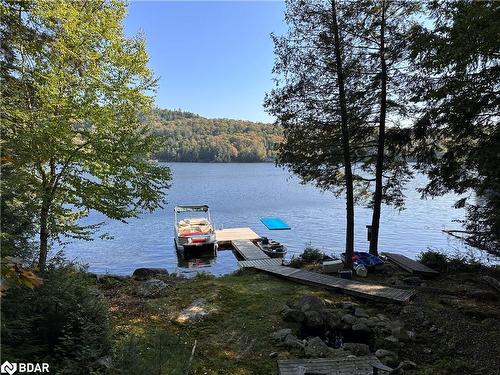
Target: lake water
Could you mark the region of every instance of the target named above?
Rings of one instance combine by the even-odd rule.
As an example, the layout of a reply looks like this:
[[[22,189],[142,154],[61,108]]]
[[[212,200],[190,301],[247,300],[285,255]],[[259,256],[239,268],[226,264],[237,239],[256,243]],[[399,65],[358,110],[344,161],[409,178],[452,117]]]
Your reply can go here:
[[[270,163],[238,164],[169,163],[173,173],[172,187],[168,190],[168,203],[164,208],[132,220],[127,224],[107,219],[95,212],[85,219],[85,223],[108,222],[102,230],[114,236],[112,240],[78,241],[66,245],[65,252],[68,257],[88,264],[91,271],[96,273],[131,274],[137,267],[163,267],[172,272],[193,273],[201,270],[219,275],[231,272],[237,269],[236,259],[231,251],[219,251],[217,257],[209,263],[195,260],[188,264],[179,262],[174,246],[173,225],[173,207],[179,204],[208,204],[211,208],[213,220],[217,228],[250,227],[260,235],[275,239],[287,245],[289,256],[301,253],[306,245],[310,244],[329,253],[338,254],[342,252],[345,236],[345,201],[311,186],[301,185],[296,177]],[[425,176],[418,175],[406,186],[406,210],[399,211],[383,206],[379,250],[398,252],[413,258],[429,247],[442,250],[465,251],[466,247],[461,242],[442,233],[442,229],[460,228],[460,224],[454,221],[463,217],[463,211],[452,208],[457,197],[451,194],[430,200],[421,200],[419,194],[415,189],[425,184]],[[355,241],[357,251],[368,250],[365,226],[371,222],[371,210],[357,206],[355,220]],[[293,229],[286,231],[268,231],[258,218],[276,216],[285,220]]]

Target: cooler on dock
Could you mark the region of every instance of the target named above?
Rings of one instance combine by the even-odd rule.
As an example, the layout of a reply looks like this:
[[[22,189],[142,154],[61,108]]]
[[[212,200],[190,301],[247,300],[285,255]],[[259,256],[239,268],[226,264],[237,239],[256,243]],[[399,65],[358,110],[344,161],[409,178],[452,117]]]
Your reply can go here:
[[[343,270],[339,271],[339,277],[343,279],[351,280],[352,278],[352,271],[350,270]]]
[[[329,261],[323,261],[322,265],[324,273],[336,273],[343,269],[343,262],[340,260],[331,260]]]

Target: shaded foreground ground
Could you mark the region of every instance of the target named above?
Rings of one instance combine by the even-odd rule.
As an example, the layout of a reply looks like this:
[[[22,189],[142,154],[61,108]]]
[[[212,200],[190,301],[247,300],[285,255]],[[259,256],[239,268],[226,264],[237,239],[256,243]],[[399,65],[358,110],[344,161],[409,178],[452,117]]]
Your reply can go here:
[[[131,336],[138,338],[151,334],[175,338],[148,342],[143,350],[150,351],[150,356],[134,353],[144,361],[152,362],[143,365],[157,373],[170,374],[184,373],[195,341],[196,347],[190,368],[190,374],[277,374],[276,359],[304,357],[303,351],[282,346],[270,337],[271,332],[291,325],[282,321],[280,312],[287,301],[296,300],[305,295],[313,295],[322,298],[329,305],[335,306],[345,301],[355,301],[361,307],[375,313],[381,313],[392,319],[404,321],[405,325],[416,333],[416,340],[403,346],[399,352],[400,360],[408,359],[416,363],[418,367],[404,373],[419,374],[500,374],[500,309],[497,296],[472,274],[451,274],[426,282],[426,288],[419,288],[410,308],[358,300],[347,296],[293,283],[253,271],[245,271],[219,278],[202,275],[189,280],[166,276],[162,279],[170,285],[160,297],[147,299],[137,297],[136,290],[141,282],[130,279],[102,278],[98,286],[107,300],[112,320],[116,346],[123,357],[135,363],[133,354],[122,349]],[[209,313],[205,319],[191,324],[180,324],[174,321],[180,311],[201,297],[208,302]],[[129,368],[130,373],[145,370]]]

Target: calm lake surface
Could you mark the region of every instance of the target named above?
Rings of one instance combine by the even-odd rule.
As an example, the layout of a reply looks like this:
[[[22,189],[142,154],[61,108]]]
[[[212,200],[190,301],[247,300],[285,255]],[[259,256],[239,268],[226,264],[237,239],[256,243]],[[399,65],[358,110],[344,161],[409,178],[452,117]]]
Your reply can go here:
[[[311,186],[301,185],[296,177],[270,163],[238,164],[168,163],[173,173],[172,187],[168,190],[168,203],[164,208],[132,220],[127,224],[107,219],[102,215],[94,212],[83,222],[92,223],[103,221],[107,223],[102,230],[113,236],[113,240],[76,241],[66,245],[65,252],[68,257],[88,264],[90,271],[98,273],[131,274],[137,267],[163,267],[170,271],[189,274],[204,271],[219,275],[237,270],[236,258],[231,251],[220,251],[214,260],[183,262],[178,259],[174,246],[173,207],[179,204],[208,204],[211,208],[213,220],[217,228],[250,227],[260,235],[275,239],[287,245],[289,256],[301,253],[307,244],[323,249],[327,253],[339,254],[343,249],[345,234],[345,201]],[[389,207],[383,207],[379,249],[383,251],[399,252],[413,258],[428,247],[455,252],[468,250],[461,242],[442,233],[442,229],[458,229],[461,225],[454,221],[463,217],[463,211],[452,208],[457,196],[451,194],[430,200],[421,200],[419,194],[415,189],[424,185],[426,180],[424,176],[418,175],[408,184],[405,194],[407,198],[406,209],[400,212]],[[363,251],[368,249],[365,226],[371,222],[371,211],[361,207],[356,208],[356,250]],[[293,229],[286,231],[270,231],[260,223],[259,217],[276,216],[285,220]]]

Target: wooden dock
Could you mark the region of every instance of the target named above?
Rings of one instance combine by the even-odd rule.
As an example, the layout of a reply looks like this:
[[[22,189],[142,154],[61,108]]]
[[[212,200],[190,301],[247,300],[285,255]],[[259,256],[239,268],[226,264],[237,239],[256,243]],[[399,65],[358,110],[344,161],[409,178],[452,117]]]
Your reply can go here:
[[[282,261],[283,262],[282,258],[269,258],[265,259],[247,260],[246,260],[238,262],[238,266],[242,268],[254,268],[258,266],[278,265],[282,265]]]
[[[393,369],[384,365],[372,354],[367,356],[353,357],[306,359],[300,359],[278,360],[278,365],[279,375],[295,375],[314,374],[337,375],[371,375],[375,373],[381,374],[389,374]],[[378,370],[378,372],[374,372],[374,368]]]
[[[255,260],[252,262],[239,262],[240,266],[253,268],[300,283],[317,286],[341,292],[358,297],[368,299],[384,302],[397,303],[407,303],[414,294],[413,290],[395,288],[386,286],[370,284],[352,280],[348,280],[328,275],[293,268],[277,264],[273,265],[268,264],[270,258],[264,261],[260,260]]]
[[[215,230],[216,236],[216,241],[220,244],[224,245],[231,244],[232,241],[243,240],[255,240],[261,237],[250,228],[227,228],[229,229]]]
[[[233,248],[239,253],[244,260],[251,260],[270,259],[270,257],[266,254],[250,240],[233,240],[232,243]]]
[[[383,252],[382,254],[390,261],[407,271],[414,274],[419,274],[432,276],[438,274],[438,272],[420,263],[405,256],[400,254],[394,253]]]
[[[259,270],[300,283],[317,286],[341,292],[363,298],[386,302],[399,303],[404,303],[408,302],[414,293],[413,290],[404,290],[386,286],[376,285],[338,278],[333,276],[293,268],[282,265],[282,259],[272,259],[250,240],[261,238],[249,228],[234,228],[217,231],[217,241],[220,242],[230,243],[234,249],[244,260],[238,262],[239,266],[243,268],[253,268]]]

